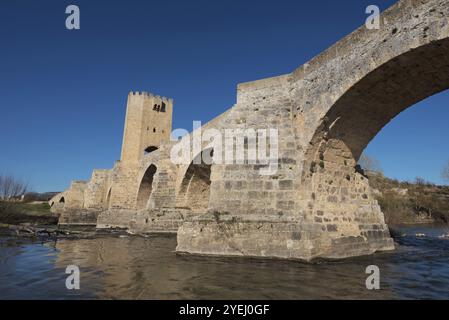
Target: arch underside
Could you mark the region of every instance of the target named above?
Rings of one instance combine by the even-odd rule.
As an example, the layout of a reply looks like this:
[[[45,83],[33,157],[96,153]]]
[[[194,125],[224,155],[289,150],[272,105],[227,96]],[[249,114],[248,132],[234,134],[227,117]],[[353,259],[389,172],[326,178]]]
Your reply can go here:
[[[401,112],[409,107],[426,98],[449,88],[449,39],[444,39],[412,50],[393,59],[371,72],[347,91],[330,109],[315,134],[312,141],[308,156],[316,161],[326,161],[346,165],[354,166],[368,144],[385,125]]]
[[[109,188],[109,190],[107,194],[105,205],[106,205],[106,209],[109,209],[111,206],[111,198],[112,188]]]
[[[180,190],[178,194],[178,206],[189,208],[194,212],[203,212],[207,211],[209,204],[211,179],[210,181],[211,169],[211,164],[207,164],[202,161],[197,161],[203,154],[212,152],[209,150],[205,150],[190,164],[181,183]]]
[[[153,190],[153,182],[154,176],[157,170],[156,166],[152,164],[148,168],[145,173],[141,181],[138,193],[137,200],[137,209],[144,209],[148,207],[148,203],[152,192]]]

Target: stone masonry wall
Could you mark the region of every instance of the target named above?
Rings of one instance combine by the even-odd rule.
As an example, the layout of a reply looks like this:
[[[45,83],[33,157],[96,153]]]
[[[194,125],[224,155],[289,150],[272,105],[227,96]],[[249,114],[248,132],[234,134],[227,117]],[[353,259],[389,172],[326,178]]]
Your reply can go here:
[[[107,209],[106,197],[109,190],[108,187],[110,185],[110,181],[111,170],[94,170],[91,178],[86,187],[84,194],[84,208],[89,209]]]
[[[262,164],[226,165],[212,165],[212,177],[210,211],[223,212],[228,212],[232,214],[285,215],[294,214],[294,190],[296,170],[296,149],[291,120],[291,102],[288,96],[289,76],[282,76],[239,85],[237,104],[222,123],[223,128],[242,129],[252,128],[257,129],[267,129],[272,128],[278,130],[279,165],[275,174],[265,176],[260,174],[260,169],[266,167]],[[270,141],[272,147],[276,146]]]
[[[86,189],[87,185],[87,182],[83,181],[73,181],[68,191],[66,191],[64,199],[65,199],[64,209],[80,209],[84,207],[84,193]]]

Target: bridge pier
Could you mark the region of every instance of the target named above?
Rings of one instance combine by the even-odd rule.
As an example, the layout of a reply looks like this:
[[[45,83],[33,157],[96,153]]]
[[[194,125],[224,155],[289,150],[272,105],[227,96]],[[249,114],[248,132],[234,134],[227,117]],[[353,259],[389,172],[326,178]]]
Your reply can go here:
[[[355,222],[353,236],[348,233],[344,236],[331,234],[335,229],[328,230],[324,228],[322,224],[311,221],[283,219],[278,217],[250,218],[243,218],[239,216],[221,216],[217,219],[206,215],[185,222],[178,231],[178,241],[177,252],[201,255],[238,256],[297,260],[310,261],[318,258],[337,259],[371,254],[375,252],[393,250],[394,244],[387,227],[384,223],[370,224],[371,230],[365,230],[361,235]]]

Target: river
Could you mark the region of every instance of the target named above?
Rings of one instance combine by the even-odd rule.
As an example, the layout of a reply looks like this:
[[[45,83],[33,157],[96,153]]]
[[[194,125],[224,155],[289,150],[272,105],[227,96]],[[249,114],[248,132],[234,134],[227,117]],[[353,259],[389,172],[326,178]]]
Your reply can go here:
[[[338,261],[329,261],[312,264],[297,262],[239,258],[217,258],[175,255],[175,251],[177,237],[168,235],[132,236],[121,233],[100,233],[93,238],[50,241],[32,241],[9,236],[0,236],[0,299],[449,299],[449,240],[441,237],[449,233],[449,227],[419,226],[398,229],[400,235],[395,238],[396,250],[392,252]],[[372,291],[366,289],[365,281],[368,276],[365,272],[367,265],[377,265],[380,269],[381,289]],[[65,284],[68,275],[64,272],[69,264],[80,267],[80,290],[67,290]]]

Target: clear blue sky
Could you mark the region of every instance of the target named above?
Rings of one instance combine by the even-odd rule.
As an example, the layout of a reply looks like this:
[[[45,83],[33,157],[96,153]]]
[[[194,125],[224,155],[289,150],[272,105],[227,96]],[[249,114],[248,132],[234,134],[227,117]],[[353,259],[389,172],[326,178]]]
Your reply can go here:
[[[234,104],[238,83],[290,72],[322,51],[364,23],[366,6],[375,2],[384,10],[396,1],[392,0],[366,1],[362,0],[270,1],[253,0],[203,1],[155,1],[43,0],[39,1],[5,0],[0,3],[0,81],[1,127],[0,172],[11,173],[29,181],[35,191],[64,190],[72,180],[88,179],[93,168],[109,168],[119,159],[126,100],[129,91],[147,91],[175,98],[174,127],[190,129],[194,120],[208,121]],[[439,174],[444,163],[449,157],[449,93],[443,93],[407,110],[383,130],[368,147],[367,153],[379,159],[386,174],[401,179],[412,179],[417,176],[442,184]],[[65,7],[74,3],[81,8],[81,31],[65,30]]]

